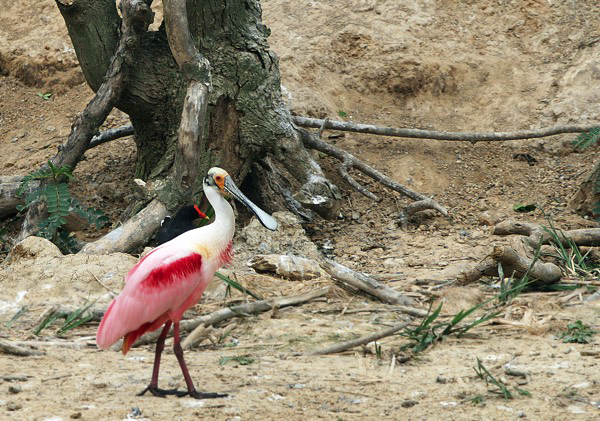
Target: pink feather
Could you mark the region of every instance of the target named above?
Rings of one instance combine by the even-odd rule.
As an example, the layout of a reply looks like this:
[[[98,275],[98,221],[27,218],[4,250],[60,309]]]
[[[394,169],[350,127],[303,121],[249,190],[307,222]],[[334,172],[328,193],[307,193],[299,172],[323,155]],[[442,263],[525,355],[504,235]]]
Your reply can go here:
[[[159,328],[168,320],[178,323],[184,312],[198,301],[213,275],[210,271],[203,270],[203,259],[201,255],[192,251],[183,249],[175,243],[170,242],[152,251],[133,267],[126,276],[124,289],[111,303],[99,327],[96,340],[99,347],[105,349],[124,337],[123,353],[126,353],[136,340],[145,333]]]

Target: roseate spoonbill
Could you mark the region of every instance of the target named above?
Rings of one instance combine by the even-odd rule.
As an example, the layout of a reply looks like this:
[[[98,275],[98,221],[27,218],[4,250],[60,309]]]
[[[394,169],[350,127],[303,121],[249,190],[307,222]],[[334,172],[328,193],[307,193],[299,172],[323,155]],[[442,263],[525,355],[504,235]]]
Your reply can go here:
[[[227,172],[219,168],[211,168],[203,181],[203,189],[216,214],[214,222],[206,226],[188,231],[154,249],[132,268],[125,277],[125,285],[122,291],[110,304],[99,326],[96,341],[100,348],[105,349],[124,337],[122,351],[125,355],[137,339],[147,332],[153,331],[164,325],[163,329],[157,341],[153,371],[150,383],[139,395],[148,391],[157,396],[173,395],[182,396],[189,395],[197,399],[225,397],[225,394],[197,392],[185,362],[181,345],[179,323],[185,311],[198,302],[215,271],[232,258],[232,241],[235,225],[234,211],[224,196],[232,196],[249,208],[267,229],[273,230],[277,229],[277,221],[253,204],[235,185]],[[161,355],[171,324],[174,331],[174,352],[181,368],[188,391],[158,389],[158,379]]]
[[[185,232],[195,228],[194,221],[199,218],[209,219],[198,207],[197,205],[191,205],[187,206],[183,206],[172,218],[168,216],[161,222],[161,226],[157,232],[155,238],[155,245],[158,246],[169,241]]]

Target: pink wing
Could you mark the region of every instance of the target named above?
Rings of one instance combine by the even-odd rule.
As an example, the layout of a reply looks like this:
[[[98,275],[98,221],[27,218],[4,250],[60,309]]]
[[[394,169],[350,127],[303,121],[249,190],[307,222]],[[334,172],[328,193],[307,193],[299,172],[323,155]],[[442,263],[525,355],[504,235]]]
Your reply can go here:
[[[125,277],[125,286],[121,293],[114,299],[104,316],[98,330],[96,341],[100,348],[106,349],[116,342],[122,337],[127,336],[123,348],[125,354],[135,340],[148,331],[156,330],[166,321],[175,318],[180,318],[185,309],[181,310],[182,305],[190,301],[191,296],[199,298],[204,288],[197,292],[201,282],[202,255],[181,249],[181,246],[170,246],[166,243],[163,247],[156,248],[133,267]]]

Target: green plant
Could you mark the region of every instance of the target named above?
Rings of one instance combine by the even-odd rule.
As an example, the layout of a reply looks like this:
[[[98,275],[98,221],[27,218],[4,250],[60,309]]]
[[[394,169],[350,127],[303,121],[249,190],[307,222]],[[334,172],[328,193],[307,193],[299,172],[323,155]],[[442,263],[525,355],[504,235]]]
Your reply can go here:
[[[47,328],[60,318],[64,318],[65,320],[55,333],[58,336],[62,336],[67,332],[92,320],[93,316],[91,315],[85,315],[86,312],[96,301],[83,305],[74,311],[65,315],[60,313],[55,310],[50,311],[46,316],[34,330],[33,332],[35,335],[39,335],[41,331]]]
[[[7,254],[10,249],[9,244],[9,242],[7,238],[8,228],[7,226],[1,226],[0,229],[0,255],[5,254]]]
[[[417,327],[413,328],[407,327],[399,334],[408,338],[410,342],[401,347],[402,351],[409,350],[416,354],[421,352],[437,341],[441,341],[444,337],[455,334],[459,337],[478,325],[483,323],[497,316],[498,312],[487,313],[467,325],[461,325],[464,320],[473,313],[484,306],[491,301],[498,297],[494,297],[466,310],[462,310],[456,314],[453,318],[448,321],[434,323],[439,316],[443,303],[440,303],[436,310],[431,313],[432,305],[429,308],[428,313]]]
[[[529,286],[534,281],[529,278],[529,272],[532,268],[537,260],[539,259],[541,247],[538,247],[533,260],[526,273],[521,278],[517,279],[511,278],[513,277],[506,278],[504,274],[502,265],[498,263],[498,271],[500,282],[500,292],[497,297],[500,304],[509,304]]]
[[[513,204],[513,209],[515,212],[522,213],[527,213],[532,212],[538,207],[534,204],[515,204],[514,206]]]
[[[258,300],[262,300],[261,296],[251,291],[229,277],[218,272],[215,272],[215,276],[222,280],[227,286],[228,290],[227,289],[226,294],[230,295],[230,288],[233,288],[237,290]]]
[[[573,146],[578,149],[585,149],[591,146],[600,141],[600,128],[594,128],[588,132],[582,133],[577,136],[576,140],[573,141]]]
[[[375,351],[377,359],[380,360],[382,359],[382,346],[376,342],[374,343],[375,347]]]
[[[39,230],[37,234],[53,242],[64,252],[71,252],[76,251],[77,245],[75,241],[64,228],[66,218],[70,212],[74,212],[98,228],[102,227],[108,220],[104,213],[96,209],[84,207],[77,199],[71,196],[67,182],[73,178],[72,169],[68,166],[57,167],[49,160],[47,166],[31,173],[24,177],[18,190],[20,196],[25,195],[25,205],[17,207],[20,212],[35,204],[42,202],[46,203],[48,216],[40,221],[38,225]],[[31,181],[41,181],[38,187],[30,188]]]
[[[491,392],[501,394],[505,400],[514,399],[514,396],[507,386],[503,384],[494,377],[487,369],[483,364],[479,358],[477,358],[477,368],[474,369],[479,378],[485,381],[487,385],[491,384],[497,387],[498,389]],[[516,387],[513,387],[518,394],[522,396],[531,396],[531,393],[527,390]]]
[[[549,226],[542,226],[543,230],[550,236],[550,242],[554,249],[552,256],[556,258],[560,261],[560,265],[564,272],[569,276],[587,279],[588,278],[598,276],[600,273],[599,269],[589,264],[587,260],[588,254],[582,254],[579,248],[573,240],[565,235],[562,231],[556,228],[550,218],[546,217]]]
[[[95,301],[81,307],[66,316],[65,321],[57,331],[57,335],[60,336],[71,330],[88,322],[92,320],[94,316],[90,315],[84,316],[85,312],[95,303]]]
[[[338,115],[343,118],[346,118],[348,116],[347,112],[346,112],[342,110],[338,110]]]
[[[21,316],[25,314],[28,309],[28,307],[27,306],[23,306],[17,311],[9,321],[5,323],[5,327],[10,328],[14,322],[16,322]]]
[[[590,326],[586,325],[579,320],[568,324],[567,327],[567,331],[561,333],[558,337],[560,339],[565,343],[589,343],[593,334],[598,332],[592,330]]]
[[[44,100],[49,100],[52,96],[53,94],[51,92],[47,92],[45,93],[37,93],[37,96],[41,97]]]
[[[485,397],[482,395],[476,395],[470,399],[471,404],[474,406],[481,405],[485,405]]]
[[[219,365],[223,366],[232,361],[236,362],[240,365],[249,365],[255,362],[256,361],[252,358],[247,356],[222,356],[219,360]]]

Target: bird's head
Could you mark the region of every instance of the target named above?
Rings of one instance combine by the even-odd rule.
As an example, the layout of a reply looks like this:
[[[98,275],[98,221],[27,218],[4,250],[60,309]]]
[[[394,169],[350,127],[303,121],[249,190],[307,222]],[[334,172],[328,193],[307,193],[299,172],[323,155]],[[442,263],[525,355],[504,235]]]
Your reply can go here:
[[[254,213],[262,224],[267,228],[271,230],[276,230],[278,225],[276,220],[250,201],[239,189],[235,184],[229,174],[221,168],[213,167],[208,172],[204,179],[204,185],[205,189],[213,189],[223,196],[232,197],[236,199],[243,204]]]
[[[230,176],[226,171],[222,169],[217,167],[212,167],[208,172],[204,179],[204,184],[208,187],[212,187],[221,194],[225,196],[232,196],[232,194],[227,190],[226,185],[226,181],[228,180],[227,184],[233,183]]]

